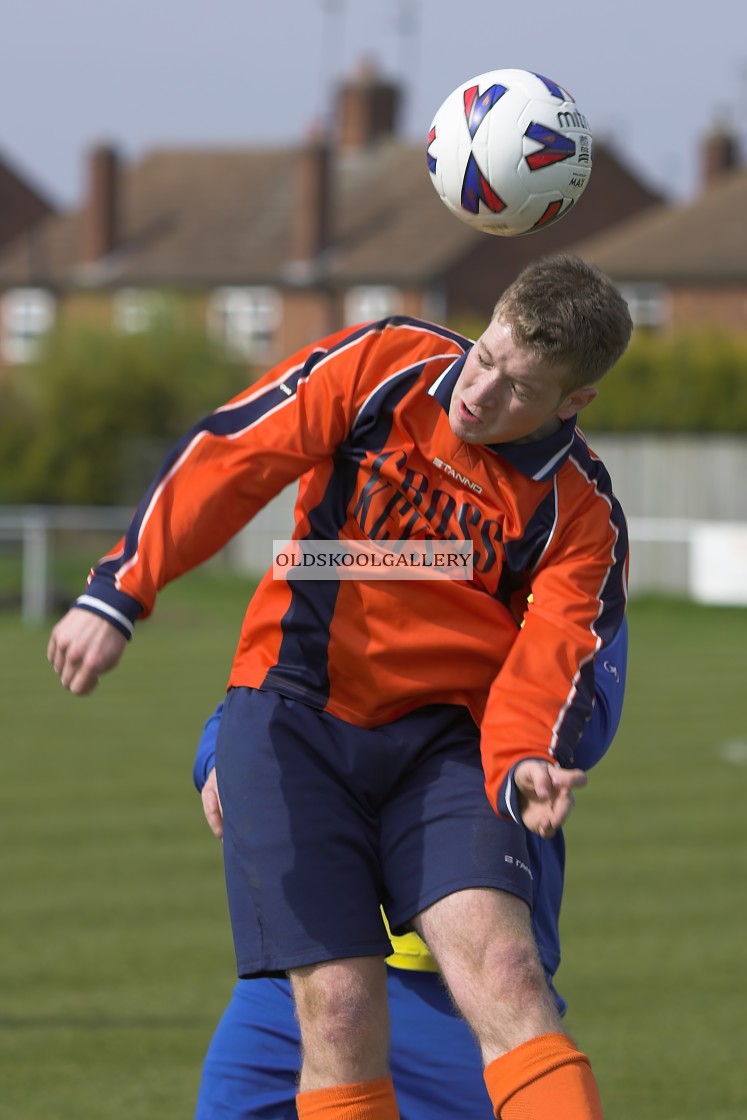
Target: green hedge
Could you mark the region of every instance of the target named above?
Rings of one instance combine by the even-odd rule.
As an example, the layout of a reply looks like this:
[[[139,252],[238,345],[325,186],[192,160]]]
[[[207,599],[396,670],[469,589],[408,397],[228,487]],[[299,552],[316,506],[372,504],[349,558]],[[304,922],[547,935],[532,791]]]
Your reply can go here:
[[[164,325],[142,334],[124,335],[81,327],[53,335],[37,365],[10,368],[0,380],[0,503],[81,504],[131,504],[140,497],[167,449],[195,421],[244,387],[253,377],[212,344],[201,331]],[[627,353],[601,384],[599,396],[583,414],[583,427],[587,430],[629,432],[747,433],[747,335],[700,332],[660,335],[637,331]]]
[[[78,327],[51,335],[37,364],[9,369],[0,380],[0,503],[73,504],[129,504],[138,500],[170,445],[196,421],[244,387],[251,374],[209,342],[201,331],[166,325],[139,334],[123,335],[106,330]]]
[[[654,334],[638,330],[628,350],[616,367],[601,381],[599,396],[583,413],[582,427],[591,430],[638,432],[722,432],[726,433],[747,432],[747,333],[742,335],[708,331]]]

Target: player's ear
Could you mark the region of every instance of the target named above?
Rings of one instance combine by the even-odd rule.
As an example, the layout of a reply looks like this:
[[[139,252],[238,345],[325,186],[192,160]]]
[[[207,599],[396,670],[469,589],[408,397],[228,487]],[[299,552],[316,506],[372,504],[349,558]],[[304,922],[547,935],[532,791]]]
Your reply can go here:
[[[593,386],[584,386],[573,390],[562,402],[557,414],[561,420],[566,420],[579,412],[593,401],[597,395],[597,389]]]

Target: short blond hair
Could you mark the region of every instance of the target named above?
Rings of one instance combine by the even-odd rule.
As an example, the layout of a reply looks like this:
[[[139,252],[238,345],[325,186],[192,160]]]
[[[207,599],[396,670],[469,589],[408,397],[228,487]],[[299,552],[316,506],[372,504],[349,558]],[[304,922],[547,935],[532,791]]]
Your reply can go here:
[[[566,365],[572,372],[572,388],[590,384],[602,378],[623,354],[629,343],[633,326],[627,304],[611,280],[597,268],[572,255],[560,254],[538,260],[525,268],[502,294],[495,306],[493,316],[509,326],[515,343],[531,348],[540,359],[551,364]]]

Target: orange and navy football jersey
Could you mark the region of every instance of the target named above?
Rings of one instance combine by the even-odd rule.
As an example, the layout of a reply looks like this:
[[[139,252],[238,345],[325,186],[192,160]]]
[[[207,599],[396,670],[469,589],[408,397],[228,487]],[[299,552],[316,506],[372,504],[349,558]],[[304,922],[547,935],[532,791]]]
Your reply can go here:
[[[472,580],[377,581],[276,579],[269,571],[249,603],[228,684],[274,690],[360,726],[377,727],[431,702],[466,706],[480,727],[487,793],[499,812],[517,814],[509,780],[513,766],[524,757],[548,758],[567,767],[592,707],[594,655],[620,628],[626,604],[627,540],[625,522],[605,469],[571,419],[547,439],[487,446],[466,445],[451,432],[447,407],[472,342],[444,328],[401,316],[339,332],[299,352],[190,430],[166,459],[120,544],[95,567],[79,605],[102,614],[129,634],[136,619],[151,613],[158,590],[220,549],[278,492],[299,478],[294,540],[468,540],[473,544],[474,567]]]

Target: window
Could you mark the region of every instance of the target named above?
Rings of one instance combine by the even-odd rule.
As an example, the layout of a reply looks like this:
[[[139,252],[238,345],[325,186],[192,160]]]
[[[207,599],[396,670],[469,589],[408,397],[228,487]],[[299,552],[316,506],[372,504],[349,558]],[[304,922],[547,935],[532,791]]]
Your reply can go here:
[[[642,282],[640,283],[620,284],[619,289],[627,303],[634,325],[638,327],[646,327],[656,329],[663,327],[668,323],[670,315],[670,302],[668,290],[664,285],[652,282]]]
[[[32,288],[9,290],[2,298],[2,334],[1,338],[2,356],[7,363],[25,363],[34,360],[38,353],[40,341],[53,324],[55,315],[55,302],[52,294],[43,289]]]
[[[360,286],[352,288],[345,295],[345,325],[353,325],[357,323],[376,320],[392,315],[400,313],[401,307],[401,293],[396,287],[384,285],[375,286]]]
[[[166,299],[161,292],[146,289],[129,288],[118,291],[114,296],[113,315],[115,328],[123,333],[132,334],[144,332],[166,318],[168,312]]]
[[[281,302],[277,291],[266,287],[227,287],[214,291],[208,310],[208,328],[212,336],[224,344],[235,357],[241,359],[262,359],[271,355],[280,324]]]

